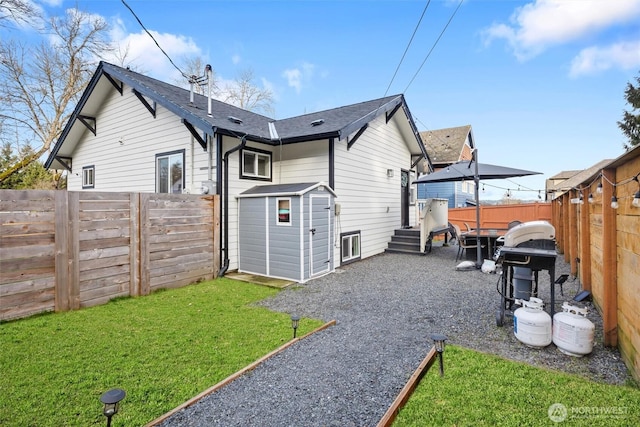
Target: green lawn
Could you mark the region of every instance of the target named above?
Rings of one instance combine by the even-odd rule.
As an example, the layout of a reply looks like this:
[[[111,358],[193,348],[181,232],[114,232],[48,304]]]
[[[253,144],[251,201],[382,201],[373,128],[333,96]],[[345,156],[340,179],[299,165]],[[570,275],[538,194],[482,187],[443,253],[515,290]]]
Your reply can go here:
[[[444,354],[445,376],[440,378],[437,360],[423,378],[406,405],[400,412],[393,427],[418,426],[583,426],[640,426],[640,389],[630,386],[617,386],[593,382],[582,377],[541,369],[455,346],[447,346]],[[550,406],[557,403],[563,404],[567,412],[564,422],[552,422],[548,413]],[[557,406],[553,415],[562,416],[562,408]]]
[[[77,426],[106,425],[99,398],[104,391],[117,386],[127,391],[120,413],[113,418],[113,426],[141,426],[160,416],[288,341],[292,336],[289,315],[255,307],[251,303],[276,294],[278,290],[226,279],[156,293],[142,298],[121,299],[102,306],[77,311],[51,314],[0,324],[0,426]],[[439,376],[437,362],[425,376],[393,426],[495,426],[586,425],[592,426],[640,425],[640,392],[638,388],[607,385],[593,382],[577,376],[544,370],[454,346],[447,346],[445,354],[445,378]],[[568,411],[567,421],[558,425],[549,419],[548,410],[553,403],[562,403]],[[321,325],[320,321],[302,319],[299,331],[300,336]]]
[[[99,398],[104,391],[117,387],[128,392],[119,412],[113,419],[113,426],[136,426],[143,425],[160,416],[285,343],[292,338],[291,322],[288,314],[276,313],[249,304],[276,294],[278,290],[227,279],[220,279],[178,289],[158,292],[146,297],[115,300],[105,305],[77,311],[47,314],[0,324],[0,426],[85,426],[106,424]],[[317,320],[302,319],[298,337],[322,324]]]

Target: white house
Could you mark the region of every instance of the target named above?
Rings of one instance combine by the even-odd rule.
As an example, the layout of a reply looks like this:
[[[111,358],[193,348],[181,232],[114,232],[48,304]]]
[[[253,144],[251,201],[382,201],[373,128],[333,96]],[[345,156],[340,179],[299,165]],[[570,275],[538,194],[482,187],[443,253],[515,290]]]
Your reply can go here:
[[[68,191],[104,191],[214,193],[221,195],[221,274],[228,270],[238,269],[239,195],[257,186],[305,183],[324,183],[335,196],[330,227],[332,235],[331,266],[336,266],[383,252],[395,229],[414,225],[411,210],[411,180],[417,176],[418,168],[433,168],[402,94],[280,120],[276,120],[193,93],[187,90],[105,62],[101,62],[45,164],[47,168],[68,170]]]

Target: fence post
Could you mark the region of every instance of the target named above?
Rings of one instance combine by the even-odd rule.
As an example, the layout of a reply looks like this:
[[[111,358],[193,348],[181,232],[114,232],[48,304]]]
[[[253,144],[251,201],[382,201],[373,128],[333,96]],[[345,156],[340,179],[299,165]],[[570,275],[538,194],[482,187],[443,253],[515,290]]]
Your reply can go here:
[[[617,231],[616,220],[617,210],[611,208],[608,204],[614,194],[613,185],[604,185],[602,196],[603,205],[602,220],[603,233],[602,237],[603,253],[602,269],[603,289],[602,317],[603,321],[604,339],[605,346],[617,346]],[[603,169],[603,177],[609,182],[616,182],[616,169]]]
[[[591,189],[590,187],[582,190],[583,199],[586,203],[579,205],[581,210],[580,225],[580,229],[579,233],[580,237],[580,247],[579,256],[580,260],[579,265],[579,277],[584,290],[591,290],[591,216],[592,204],[587,202]]]
[[[55,279],[54,285],[55,291],[55,311],[65,311],[69,310],[69,259],[68,255],[69,247],[69,235],[68,230],[69,226],[68,211],[68,204],[67,191],[54,191],[55,211],[55,273],[54,271]]]
[[[140,281],[140,193],[130,193],[129,213],[130,219],[130,245],[129,249],[130,261],[130,275],[129,294],[132,296],[141,296]]]
[[[80,308],[80,272],[79,261],[80,245],[79,224],[80,192],[76,191],[68,192],[68,229],[69,249],[68,253],[69,259],[68,267],[69,271],[69,285],[69,309],[75,310]]]
[[[139,286],[140,290],[140,295],[148,295],[151,289],[150,282],[150,262],[149,257],[150,253],[149,240],[149,207],[151,194],[147,193],[140,193],[139,211],[138,219],[139,217],[139,260],[140,282]]]

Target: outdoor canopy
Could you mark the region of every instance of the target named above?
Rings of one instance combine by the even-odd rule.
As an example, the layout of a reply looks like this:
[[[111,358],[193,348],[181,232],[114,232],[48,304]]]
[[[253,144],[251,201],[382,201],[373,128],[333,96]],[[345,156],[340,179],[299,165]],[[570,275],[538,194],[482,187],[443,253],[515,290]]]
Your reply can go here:
[[[423,176],[414,181],[413,184],[461,181],[468,180],[474,180],[475,184],[476,218],[477,242],[480,243],[480,215],[479,180],[500,179],[540,174],[542,173],[532,171],[481,163],[477,163],[477,148],[474,151],[474,159],[461,161],[454,163],[447,167],[432,173]],[[477,258],[476,267],[480,268],[482,264],[482,256],[481,251],[476,248]]]
[[[424,183],[447,182],[469,180],[473,180],[476,175],[476,162],[467,160],[465,161],[460,161],[438,171],[423,176],[412,183],[416,184]],[[510,178],[540,174],[540,172],[531,171],[482,163],[478,163],[477,173],[478,179],[482,180]]]

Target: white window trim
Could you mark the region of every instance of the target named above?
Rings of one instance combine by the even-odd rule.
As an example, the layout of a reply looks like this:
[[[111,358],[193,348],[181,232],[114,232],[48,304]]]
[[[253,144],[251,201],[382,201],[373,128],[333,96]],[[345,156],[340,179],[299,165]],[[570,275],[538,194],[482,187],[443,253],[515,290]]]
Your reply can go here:
[[[341,247],[340,249],[341,263],[345,263],[356,260],[361,259],[361,253],[362,249],[361,245],[362,243],[360,230],[356,232],[342,234],[340,238],[341,238]],[[351,253],[351,249],[353,246],[352,241],[355,237],[358,241],[359,254],[355,255]],[[349,257],[343,257],[343,246],[345,239],[348,241],[349,253]]]
[[[256,179],[271,180],[272,156],[270,152],[266,152],[249,149],[243,149],[241,153],[241,177],[244,178]],[[253,167],[256,172],[254,173],[249,173],[245,171],[245,153],[250,153],[254,155],[254,162]],[[268,164],[266,170],[267,175],[260,175],[257,173],[258,169],[258,160],[260,157],[265,158]]]
[[[280,226],[292,226],[293,220],[292,199],[290,198],[285,198],[279,197],[277,198],[276,199],[276,224]],[[289,205],[289,221],[285,222],[280,220],[280,211],[279,209],[280,201],[288,201]]]

